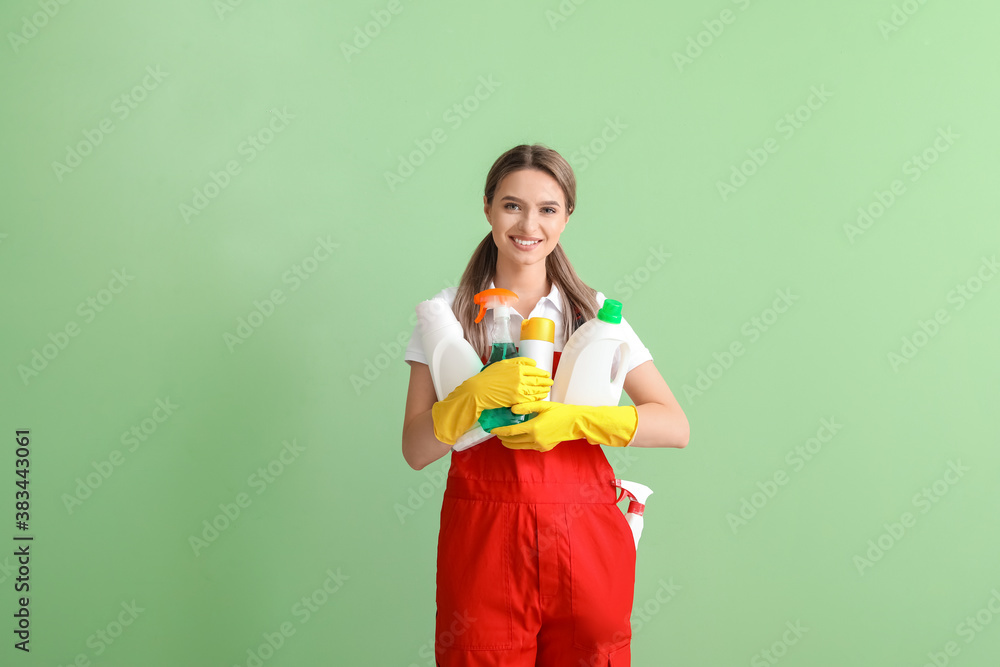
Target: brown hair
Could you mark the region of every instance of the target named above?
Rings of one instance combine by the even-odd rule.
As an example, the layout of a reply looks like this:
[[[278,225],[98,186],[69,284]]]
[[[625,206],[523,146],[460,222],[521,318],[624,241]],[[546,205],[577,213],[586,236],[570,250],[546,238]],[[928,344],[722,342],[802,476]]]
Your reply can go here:
[[[474,321],[479,309],[473,300],[475,294],[487,289],[495,276],[498,251],[491,232],[486,235],[474,252],[461,278],[452,308],[463,329],[466,336],[481,358],[489,354],[487,334],[482,322],[477,325]],[[540,144],[528,145],[522,144],[507,151],[496,160],[487,176],[484,193],[488,204],[492,204],[495,192],[501,180],[510,173],[523,169],[536,169],[547,173],[558,182],[566,198],[567,215],[575,209],[576,183],[572,168],[558,152]],[[585,284],[575,272],[561,245],[557,244],[545,261],[547,277],[560,289],[563,305],[563,323],[566,340],[580,324],[596,316],[597,308],[596,291]],[[579,323],[574,315],[578,310],[581,316]]]

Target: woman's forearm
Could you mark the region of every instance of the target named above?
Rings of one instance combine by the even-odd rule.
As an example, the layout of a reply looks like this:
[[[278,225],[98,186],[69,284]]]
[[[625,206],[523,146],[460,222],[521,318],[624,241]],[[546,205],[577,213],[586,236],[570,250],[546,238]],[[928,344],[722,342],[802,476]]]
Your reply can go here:
[[[402,448],[404,458],[413,469],[418,470],[448,454],[451,446],[437,439],[434,434],[432,412],[428,410],[413,417],[404,427],[402,437]]]
[[[667,406],[657,403],[647,403],[636,407],[638,418],[638,425],[630,447],[666,447],[683,448],[688,444],[690,432],[688,420],[681,410],[672,410]]]

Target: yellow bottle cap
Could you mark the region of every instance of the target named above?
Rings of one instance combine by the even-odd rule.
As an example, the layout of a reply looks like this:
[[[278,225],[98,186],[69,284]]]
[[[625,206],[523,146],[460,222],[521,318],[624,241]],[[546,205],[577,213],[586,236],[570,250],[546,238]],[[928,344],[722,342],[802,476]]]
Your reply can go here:
[[[546,341],[554,344],[554,321],[550,319],[541,317],[535,317],[523,320],[521,326],[521,341],[526,339]]]

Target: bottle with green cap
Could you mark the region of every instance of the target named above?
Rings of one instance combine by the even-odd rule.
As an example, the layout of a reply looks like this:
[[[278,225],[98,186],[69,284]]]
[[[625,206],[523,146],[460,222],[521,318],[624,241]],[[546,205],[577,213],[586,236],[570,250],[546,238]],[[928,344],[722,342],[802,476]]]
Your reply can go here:
[[[558,367],[549,396],[550,401],[574,405],[606,406],[619,404],[631,351],[625,337],[625,327],[622,323],[622,303],[616,300],[606,298],[596,317],[586,322],[573,333],[562,350]]]

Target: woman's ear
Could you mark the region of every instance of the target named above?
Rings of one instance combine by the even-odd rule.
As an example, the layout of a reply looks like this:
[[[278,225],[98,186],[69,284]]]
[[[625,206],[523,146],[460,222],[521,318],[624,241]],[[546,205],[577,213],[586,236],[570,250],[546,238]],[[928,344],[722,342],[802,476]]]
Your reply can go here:
[[[484,195],[483,201],[484,205],[484,213],[489,224],[492,226],[492,222],[490,218],[490,207],[486,196]]]

